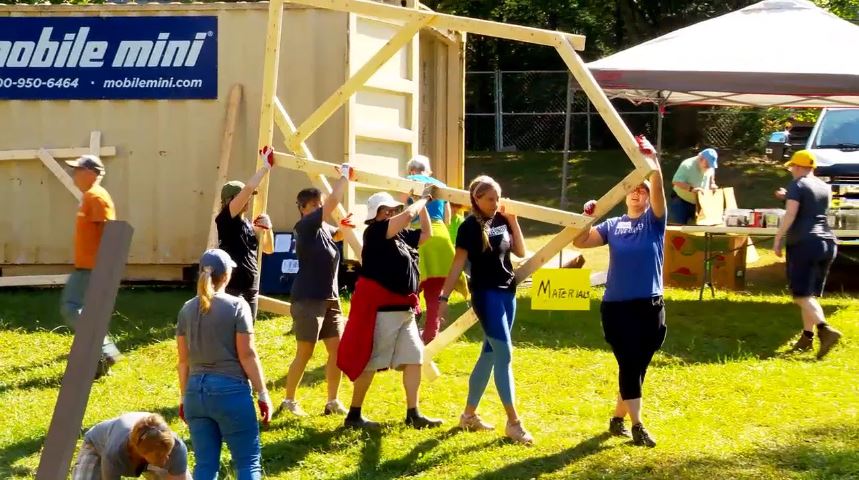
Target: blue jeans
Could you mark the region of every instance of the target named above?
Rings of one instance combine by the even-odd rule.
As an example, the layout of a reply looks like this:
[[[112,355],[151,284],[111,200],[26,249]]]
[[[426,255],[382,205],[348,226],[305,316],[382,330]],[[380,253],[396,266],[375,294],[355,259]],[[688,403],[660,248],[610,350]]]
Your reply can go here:
[[[668,221],[670,224],[681,225],[687,225],[692,220],[696,219],[697,205],[686,201],[679,197],[676,193],[672,192],[668,205]]]
[[[91,274],[91,270],[83,269],[76,269],[70,276],[64,287],[61,298],[60,312],[66,324],[74,330],[77,323],[80,317],[84,306],[83,302],[89,283]],[[102,350],[102,356],[115,359],[120,356],[120,352],[110,338],[106,336],[103,341]]]
[[[222,440],[226,443],[231,453],[238,480],[261,480],[261,451],[259,427],[250,386],[247,380],[215,374],[195,374],[189,378],[184,395],[184,413],[190,432],[196,459],[193,477],[196,480],[214,480],[218,478]]]
[[[485,334],[485,338],[481,354],[470,376],[467,403],[471,406],[477,406],[488,384],[489,378],[493,371],[496,388],[503,405],[513,405],[515,398],[515,392],[512,368],[512,348],[511,331],[515,316],[516,307],[515,292],[497,289],[472,290],[472,305]]]

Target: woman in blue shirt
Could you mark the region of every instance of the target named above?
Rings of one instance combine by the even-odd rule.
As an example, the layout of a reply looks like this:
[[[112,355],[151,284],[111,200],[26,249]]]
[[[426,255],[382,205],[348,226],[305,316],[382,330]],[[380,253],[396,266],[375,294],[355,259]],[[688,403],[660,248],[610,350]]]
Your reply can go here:
[[[627,214],[607,219],[575,240],[574,245],[579,248],[590,248],[609,244],[610,259],[605,294],[600,308],[605,339],[610,345],[618,363],[619,371],[619,395],[609,430],[614,435],[631,436],[624,424],[624,418],[629,415],[632,425],[632,437],[635,444],[652,447],[656,444],[641,422],[642,384],[650,361],[665,339],[666,331],[663,295],[663,253],[666,224],[666,204],[661,170],[657,168],[651,175],[650,182],[645,181],[626,195]],[[592,201],[585,205],[585,213],[591,214],[596,202]],[[635,274],[629,273],[630,266],[636,270]]]

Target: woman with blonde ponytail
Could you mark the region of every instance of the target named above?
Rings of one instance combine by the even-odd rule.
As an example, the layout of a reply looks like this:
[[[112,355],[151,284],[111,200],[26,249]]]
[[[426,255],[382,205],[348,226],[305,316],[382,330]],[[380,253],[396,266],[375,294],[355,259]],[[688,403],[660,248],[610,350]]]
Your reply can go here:
[[[220,456],[222,439],[226,443],[231,452],[238,480],[256,480],[261,478],[261,446],[252,393],[248,380],[258,395],[258,403],[263,422],[268,424],[272,409],[270,397],[267,391],[263,371],[255,349],[251,309],[246,299],[224,293],[236,264],[224,250],[213,249],[205,251],[200,260],[200,273],[197,285],[197,296],[185,303],[179,314],[176,332],[178,355],[178,372],[181,397],[178,414],[188,424],[196,458],[194,479],[216,479],[220,468]]]
[[[493,371],[496,387],[507,415],[506,436],[518,443],[530,444],[534,439],[523,427],[515,406],[515,393],[512,369],[512,348],[511,331],[516,309],[516,284],[510,256],[510,252],[524,258],[525,252],[523,235],[516,216],[507,212],[500,201],[501,189],[498,183],[489,176],[479,176],[471,182],[469,189],[473,214],[462,223],[458,230],[454,260],[440,297],[442,317],[446,317],[448,296],[453,290],[467,259],[471,264],[471,275],[469,285],[472,297],[472,306],[485,333],[483,349],[470,377],[467,402],[460,420],[460,428],[471,431],[492,430],[493,426],[483,421],[475,412]]]

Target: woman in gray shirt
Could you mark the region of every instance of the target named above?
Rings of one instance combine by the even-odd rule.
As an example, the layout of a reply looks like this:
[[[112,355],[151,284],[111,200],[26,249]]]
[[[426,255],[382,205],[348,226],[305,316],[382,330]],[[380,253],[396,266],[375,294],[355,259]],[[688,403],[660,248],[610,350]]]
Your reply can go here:
[[[779,258],[785,245],[786,249],[787,276],[794,301],[800,308],[804,326],[802,334],[794,346],[794,351],[810,350],[813,346],[814,329],[816,326],[820,345],[817,355],[818,359],[823,358],[840,339],[841,333],[829,326],[825,320],[824,313],[816,297],[823,295],[827,275],[837,253],[835,238],[827,223],[826,214],[831,198],[831,187],[813,174],[816,163],[815,155],[807,150],[796,151],[786,164],[794,179],[783,194],[786,200],[786,214],[775,238],[774,252]]]
[[[266,389],[264,374],[254,346],[253,323],[250,307],[245,299],[227,294],[224,291],[236,264],[224,250],[213,249],[205,251],[200,260],[200,274],[197,287],[197,296],[185,303],[179,314],[177,323],[178,371],[182,401],[179,408],[180,415],[188,424],[195,453],[194,478],[198,480],[214,480],[218,476],[222,440],[226,443],[231,452],[238,480],[256,480],[261,478],[261,452],[259,432],[249,381],[258,395],[258,403],[263,422],[268,423],[271,413],[271,399]]]

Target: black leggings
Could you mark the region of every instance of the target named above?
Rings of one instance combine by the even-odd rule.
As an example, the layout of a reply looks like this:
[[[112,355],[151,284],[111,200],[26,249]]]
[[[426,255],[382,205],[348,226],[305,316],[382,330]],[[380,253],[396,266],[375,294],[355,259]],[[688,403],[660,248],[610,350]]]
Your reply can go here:
[[[611,347],[619,366],[619,387],[622,400],[642,398],[642,387],[648,366],[655,352],[659,350],[666,336],[665,311],[663,297],[659,297],[613,302],[602,302],[600,309],[605,339]]]

